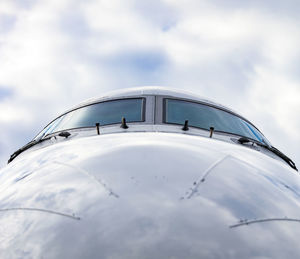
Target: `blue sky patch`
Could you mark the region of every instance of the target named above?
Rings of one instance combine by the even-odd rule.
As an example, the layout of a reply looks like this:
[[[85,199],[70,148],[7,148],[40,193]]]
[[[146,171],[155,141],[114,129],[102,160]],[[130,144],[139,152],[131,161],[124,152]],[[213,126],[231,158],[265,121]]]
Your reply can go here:
[[[13,94],[13,90],[6,87],[4,87],[0,86],[0,101],[8,97],[11,97]]]
[[[168,22],[170,23],[165,23],[162,27],[162,31],[166,32],[170,30],[171,29],[176,26],[176,22]]]
[[[0,17],[0,33],[3,33],[8,32],[12,29],[13,29],[14,26],[16,21],[16,17],[12,15],[8,15],[2,14]]]
[[[114,57],[112,61],[113,65],[124,68],[125,69],[133,70],[139,73],[147,73],[152,72],[158,69],[162,66],[167,62],[165,55],[160,51],[157,51],[151,50],[149,51],[134,51],[130,52],[126,51],[125,52],[115,56]]]
[[[18,7],[29,10],[30,9],[37,3],[37,0],[15,0],[13,1]]]
[[[142,19],[143,19],[149,22],[153,25],[161,28],[164,32],[169,30],[175,26],[178,20],[178,12],[176,9],[172,8],[172,5],[167,4],[160,0],[158,1],[144,0],[142,1],[137,1],[134,3],[135,7],[135,9]]]
[[[84,17],[79,11],[75,9],[76,10],[67,11],[62,13],[61,18],[59,22],[60,28],[63,32],[71,37],[77,41],[79,40],[77,39],[85,39],[85,37],[89,36],[90,32],[90,31],[89,27]]]

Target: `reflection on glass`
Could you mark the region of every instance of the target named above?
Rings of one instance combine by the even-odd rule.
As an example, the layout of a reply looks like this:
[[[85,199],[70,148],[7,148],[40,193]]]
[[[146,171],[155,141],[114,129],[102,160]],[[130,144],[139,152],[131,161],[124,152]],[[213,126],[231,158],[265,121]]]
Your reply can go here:
[[[184,124],[185,119],[189,121],[189,125],[200,128],[209,130],[211,126],[217,131],[226,132],[235,134],[247,137],[262,142],[264,138],[262,134],[253,126],[244,120],[237,116],[225,111],[216,108],[201,104],[197,103],[180,100],[169,99],[165,99],[165,107],[164,114],[166,123],[177,124]]]
[[[126,99],[110,101],[89,105],[72,111],[61,116],[48,125],[35,139],[39,138],[40,136],[49,134],[55,132],[73,128],[88,127],[96,126],[94,125],[99,122],[101,126],[110,124],[121,123],[121,118],[125,117],[127,122],[139,122],[143,121],[143,106],[144,98],[137,98],[135,99]]]

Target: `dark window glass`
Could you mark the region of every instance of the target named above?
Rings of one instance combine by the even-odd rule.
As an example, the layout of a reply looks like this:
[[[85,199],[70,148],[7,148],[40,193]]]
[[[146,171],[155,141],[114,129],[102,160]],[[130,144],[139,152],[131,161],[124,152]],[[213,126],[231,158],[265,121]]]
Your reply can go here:
[[[90,105],[74,110],[58,118],[48,125],[36,138],[40,136],[50,134],[50,133],[64,130],[74,128],[86,127],[90,127],[95,126],[96,123],[100,123],[101,126],[110,124],[121,123],[122,117],[125,117],[127,122],[140,122],[144,120],[143,115],[143,106],[144,98],[138,98],[136,99],[125,99],[109,101],[104,102]]]
[[[252,125],[246,121],[239,117],[235,115],[230,113],[216,108],[202,104],[180,100],[168,99],[164,99],[165,105],[164,114],[165,122],[173,124],[184,124],[185,119],[189,121],[189,125],[192,126],[208,130],[212,127],[217,131],[226,132],[235,134],[247,137],[262,142],[264,138],[262,134]]]

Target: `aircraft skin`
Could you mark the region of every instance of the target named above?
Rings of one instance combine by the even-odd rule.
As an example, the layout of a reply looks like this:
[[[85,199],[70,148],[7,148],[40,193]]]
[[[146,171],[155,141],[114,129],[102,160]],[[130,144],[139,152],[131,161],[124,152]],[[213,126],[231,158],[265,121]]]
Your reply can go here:
[[[281,158],[256,143],[240,143],[236,135],[188,126],[188,130],[182,130],[183,125],[163,123],[162,102],[164,98],[179,98],[212,106],[231,112],[228,108],[183,92],[156,87],[146,87],[119,91],[98,99],[89,100],[70,110],[100,102],[130,98],[144,98],[145,117],[143,122],[127,122],[128,129],[119,127],[122,123],[102,126],[96,127],[68,129],[69,136],[58,136],[57,131],[41,137],[52,136],[17,154],[0,173],[0,258],[198,258],[300,258],[300,183],[298,173]]]

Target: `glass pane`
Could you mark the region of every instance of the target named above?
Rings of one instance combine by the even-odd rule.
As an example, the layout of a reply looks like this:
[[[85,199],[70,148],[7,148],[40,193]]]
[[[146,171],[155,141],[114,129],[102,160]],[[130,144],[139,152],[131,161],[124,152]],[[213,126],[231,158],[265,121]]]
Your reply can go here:
[[[125,117],[127,122],[139,122],[143,121],[143,101],[142,97],[137,99],[124,99],[120,100],[108,101],[87,106],[74,110],[62,116],[55,120],[44,129],[36,138],[36,139],[45,133],[45,135],[54,132],[73,128],[88,127],[95,126],[96,123],[100,123],[101,126],[110,124],[121,123],[122,117]]]
[[[209,130],[211,126],[217,131],[221,131],[236,134],[260,141],[261,142],[263,141],[263,137],[261,133],[253,126],[239,117],[234,115],[230,113],[216,108],[201,104],[179,100],[165,99],[165,123],[179,124],[183,125],[185,120],[188,120],[190,126],[198,127],[200,128]]]

